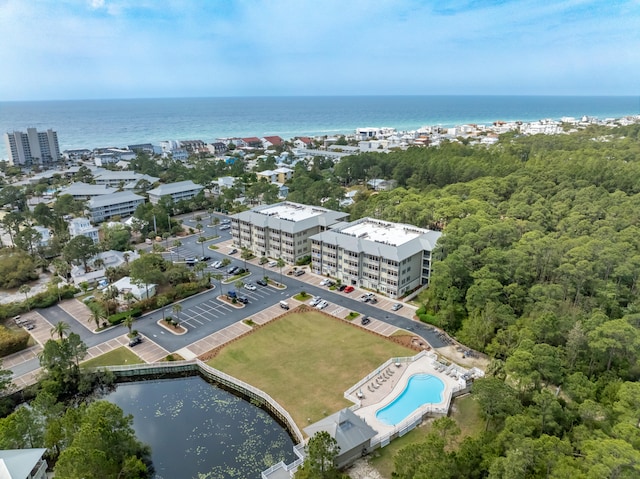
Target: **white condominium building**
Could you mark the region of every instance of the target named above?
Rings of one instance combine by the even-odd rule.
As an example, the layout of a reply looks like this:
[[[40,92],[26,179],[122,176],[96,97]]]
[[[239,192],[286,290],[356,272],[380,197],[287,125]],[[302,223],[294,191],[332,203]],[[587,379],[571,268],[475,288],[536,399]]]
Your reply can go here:
[[[154,189],[148,191],[149,201],[153,204],[158,204],[162,197],[171,197],[172,201],[175,203],[182,200],[188,200],[198,195],[203,190],[203,186],[196,184],[190,180],[172,183],[163,184]]]
[[[357,286],[376,291],[393,298],[400,297],[420,287],[428,284],[431,272],[432,252],[442,233],[404,224],[393,223],[369,218],[365,218],[342,225],[310,237],[311,245],[312,271],[316,273],[329,276],[339,279],[345,284]]]
[[[30,166],[35,164],[46,165],[59,160],[60,156],[59,144],[56,132],[50,129],[44,132],[39,132],[34,128],[28,128],[26,133],[15,131],[11,133],[5,133],[5,139],[9,156],[9,163],[18,166]]]
[[[338,212],[319,207],[305,205],[289,202],[282,202],[276,204],[259,206],[251,210],[232,215],[232,233],[234,244],[243,248],[249,248],[255,255],[282,259],[289,264],[293,264],[299,259],[311,254],[309,238],[348,218],[348,213]]]
[[[91,219],[95,224],[117,216],[124,217],[132,216],[138,206],[145,202],[145,198],[130,191],[124,191],[106,195],[93,197],[88,203],[88,209],[90,213]]]

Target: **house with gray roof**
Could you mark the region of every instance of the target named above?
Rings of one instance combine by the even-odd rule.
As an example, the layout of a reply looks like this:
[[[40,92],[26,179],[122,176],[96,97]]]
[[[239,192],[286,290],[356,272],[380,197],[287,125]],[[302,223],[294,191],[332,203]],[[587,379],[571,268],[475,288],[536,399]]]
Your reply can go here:
[[[149,201],[153,204],[158,204],[162,197],[171,197],[174,203],[183,200],[188,200],[198,195],[203,190],[203,186],[196,184],[190,180],[165,184],[161,185],[154,189],[148,191]]]
[[[324,431],[328,433],[331,437],[335,439],[340,449],[339,453],[335,460],[336,467],[341,468],[348,466],[370,451],[370,440],[375,437],[377,432],[350,409],[346,408],[304,428],[304,432],[310,437],[319,432]]]
[[[93,197],[88,203],[88,209],[90,216],[92,222],[97,223],[107,220],[116,216],[125,217],[131,216],[139,205],[145,202],[145,198],[130,191],[123,191],[107,195]]]
[[[134,171],[120,171],[102,170],[102,169],[94,173],[94,180],[97,185],[106,185],[110,187],[121,187],[124,189],[134,189],[140,180],[147,180],[151,185],[159,181],[159,177],[153,177],[149,175],[137,173]]]
[[[0,450],[0,478],[5,479],[46,479],[46,475],[47,463],[43,458],[46,448],[33,448],[31,449],[18,449]]]
[[[69,186],[59,191],[59,196],[67,194],[71,195],[74,199],[83,200],[87,200],[93,197],[103,195],[109,195],[118,191],[114,188],[111,188],[103,184],[89,184],[81,182],[74,182]]]
[[[345,284],[357,286],[379,292],[393,298],[398,298],[418,288],[428,285],[431,273],[432,253],[442,232],[419,228],[412,225],[388,222],[371,218],[363,218],[353,222],[334,225],[331,229],[319,233],[310,237],[311,246],[312,272],[337,278]]]
[[[276,258],[282,258],[286,263],[294,264],[298,259],[311,254],[309,238],[348,218],[348,213],[339,212],[316,206],[311,206],[290,202],[283,202],[270,205],[263,205],[231,216],[233,241],[236,246],[249,248],[255,255]]]

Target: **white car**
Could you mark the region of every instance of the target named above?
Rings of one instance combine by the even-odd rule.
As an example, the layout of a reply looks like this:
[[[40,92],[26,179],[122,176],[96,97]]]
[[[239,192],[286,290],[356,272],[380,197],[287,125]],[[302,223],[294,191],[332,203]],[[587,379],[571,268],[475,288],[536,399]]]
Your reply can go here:
[[[268,267],[273,267],[277,266],[277,262],[275,261],[269,261],[267,264]]]
[[[227,224],[222,224],[224,225],[221,225],[219,229],[222,231],[222,230],[226,230],[231,229],[231,225]]]
[[[316,306],[317,309],[322,310],[328,306],[329,305],[328,301],[324,300],[321,300]]]
[[[211,264],[212,269],[213,268],[218,269],[222,266],[222,262],[220,261],[216,261]]]
[[[404,306],[400,303],[396,303],[391,307],[392,311],[397,311],[403,307]]]
[[[322,298],[317,296],[314,296],[310,302],[310,306],[316,307],[322,300]]]
[[[250,283],[246,283],[245,285],[244,283],[244,288],[250,291],[255,291],[257,289],[256,286]]]
[[[326,286],[329,282],[331,280],[327,279],[325,279],[320,282],[320,286]]]

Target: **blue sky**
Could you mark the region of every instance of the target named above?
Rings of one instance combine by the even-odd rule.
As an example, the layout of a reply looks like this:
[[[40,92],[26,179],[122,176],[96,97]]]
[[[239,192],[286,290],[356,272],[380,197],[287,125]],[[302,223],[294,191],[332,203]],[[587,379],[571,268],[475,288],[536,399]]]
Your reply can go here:
[[[497,95],[640,95],[640,0],[374,0],[0,0],[0,100],[18,100],[218,96],[473,94]]]

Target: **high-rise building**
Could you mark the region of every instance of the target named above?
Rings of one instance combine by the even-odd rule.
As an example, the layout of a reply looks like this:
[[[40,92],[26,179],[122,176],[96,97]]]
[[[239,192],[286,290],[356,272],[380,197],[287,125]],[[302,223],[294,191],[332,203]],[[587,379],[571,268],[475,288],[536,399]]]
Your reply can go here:
[[[46,165],[58,161],[60,157],[60,153],[58,140],[56,132],[50,129],[44,132],[39,132],[34,128],[28,128],[26,133],[17,131],[5,134],[5,139],[9,156],[9,160],[10,164],[18,166]]]

